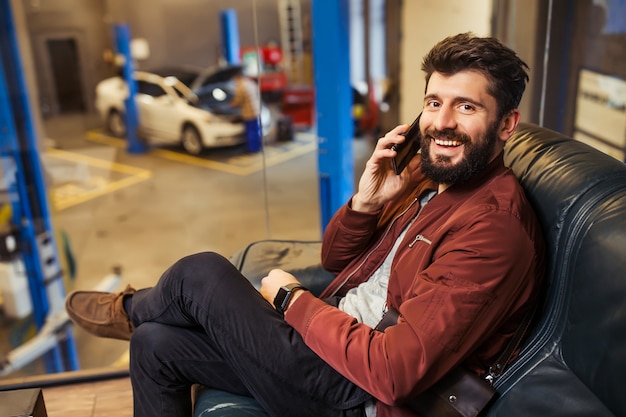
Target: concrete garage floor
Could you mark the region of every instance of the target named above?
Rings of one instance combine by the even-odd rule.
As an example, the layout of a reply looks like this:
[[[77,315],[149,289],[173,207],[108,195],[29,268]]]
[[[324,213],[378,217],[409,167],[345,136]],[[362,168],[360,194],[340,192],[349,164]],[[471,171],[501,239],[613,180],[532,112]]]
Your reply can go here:
[[[206,151],[202,158],[194,158],[169,148],[153,149],[144,154],[127,154],[123,141],[106,136],[92,116],[76,115],[45,120],[47,150],[41,155],[47,174],[55,229],[67,235],[77,268],[75,277],[68,282],[66,290],[94,288],[116,265],[122,268],[121,290],[128,283],[137,288],[153,285],[164,270],[181,257],[199,251],[215,251],[227,256],[254,240],[269,239],[318,240],[321,236],[315,135],[310,132],[298,132],[293,142],[278,143],[268,138],[264,157],[260,154],[248,155],[243,148]],[[126,364],[128,342],[96,338],[77,328],[73,331],[82,370]],[[355,177],[359,176],[373,144],[373,139],[354,139]],[[19,373],[28,374],[40,372],[41,366],[37,361]]]

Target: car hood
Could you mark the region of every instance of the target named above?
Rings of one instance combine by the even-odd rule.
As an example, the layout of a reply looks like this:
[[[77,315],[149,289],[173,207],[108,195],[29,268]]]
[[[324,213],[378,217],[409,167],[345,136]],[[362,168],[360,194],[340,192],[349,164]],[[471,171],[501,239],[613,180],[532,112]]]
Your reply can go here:
[[[198,75],[189,86],[191,90],[196,91],[212,84],[219,84],[232,82],[235,75],[242,72],[243,68],[239,65],[228,65],[224,66],[210,67],[199,73]]]

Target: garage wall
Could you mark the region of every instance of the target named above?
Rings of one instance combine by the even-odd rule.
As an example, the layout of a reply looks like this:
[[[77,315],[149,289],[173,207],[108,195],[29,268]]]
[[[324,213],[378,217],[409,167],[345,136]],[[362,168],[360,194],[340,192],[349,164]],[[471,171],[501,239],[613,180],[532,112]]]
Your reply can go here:
[[[114,66],[104,58],[105,52],[114,50],[113,25],[117,23],[125,23],[129,25],[132,37],[146,39],[150,47],[150,58],[137,64],[138,69],[167,65],[184,64],[203,66],[217,64],[221,52],[220,15],[222,10],[230,8],[237,10],[241,46],[254,45],[257,40],[254,29],[255,15],[258,26],[258,42],[262,44],[280,40],[280,28],[276,0],[79,0],[24,1],[19,10],[26,23],[31,46],[38,91],[38,104],[44,118],[67,112],[59,99],[57,87],[59,72],[67,78],[66,85],[78,84],[76,94],[80,95],[80,101],[74,110],[83,105],[86,112],[93,112],[94,89],[97,82],[116,73]],[[50,53],[51,42],[56,45],[65,43],[67,52],[76,55],[76,61],[60,59],[68,65],[60,71],[54,71],[54,61]],[[309,1],[304,1],[302,7],[308,7]]]
[[[435,3],[425,0],[404,1],[400,24],[402,28],[400,60],[400,123],[406,123],[413,119],[422,107],[422,100],[425,86],[424,75],[421,69],[421,61],[423,57],[434,44],[446,36],[470,30],[480,36],[494,36],[516,51],[519,55],[530,67],[530,80],[520,106],[522,121],[538,122],[540,109],[539,103],[542,91],[544,50],[543,45],[545,33],[538,23],[547,13],[547,3],[536,0],[477,0],[470,2],[462,2],[454,0],[441,0]]]
[[[424,73],[420,70],[423,57],[435,43],[447,36],[467,31],[472,31],[480,36],[490,35],[491,30],[492,0],[474,0],[470,2],[454,0],[440,0],[436,2],[425,0],[403,1],[403,8],[401,18],[401,25],[402,29],[400,55],[400,118],[399,123],[410,123],[422,109],[425,86]]]
[[[39,94],[39,104],[44,117],[62,112],[57,95],[65,92],[56,90],[55,77],[66,77],[69,89],[75,84],[76,94],[81,95],[77,98],[88,112],[93,107],[93,86],[106,72],[106,65],[100,57],[100,53],[108,42],[106,26],[103,25],[104,5],[101,0],[82,0],[78,2],[71,0],[56,0],[52,1],[36,1],[22,2],[21,9],[16,10],[24,15],[29,36]],[[51,54],[51,44],[72,46],[76,59],[66,70],[54,73],[53,68],[54,54]],[[59,63],[64,61],[58,56]]]
[[[511,0],[501,0],[495,2],[496,6],[494,12],[495,26],[493,35],[517,52],[530,68],[529,75],[530,79],[527,86],[525,94],[519,106],[522,121],[539,123],[540,103],[542,91],[545,53],[544,45],[546,36],[544,23],[547,19],[541,16],[547,16],[549,4],[540,0],[527,0],[523,1]]]
[[[226,9],[235,9],[237,13],[241,47],[254,45],[256,41],[254,28],[255,14],[258,27],[258,42],[262,44],[272,41],[280,41],[280,28],[276,0],[149,0],[108,0],[107,4],[111,23],[128,22],[133,37],[145,38],[149,42],[151,53],[149,59],[137,65],[146,68],[170,64],[185,64],[203,66],[209,66],[217,63],[221,53],[220,13]]]
[[[30,87],[28,90],[28,101],[31,103],[38,103],[39,91],[37,87],[37,82],[36,75],[34,71],[35,66],[31,49],[29,35],[23,7],[25,6],[21,0],[11,0],[11,9],[14,15],[14,25],[17,37],[18,46],[20,53],[21,63],[23,67],[25,82]],[[37,138],[42,138],[43,126],[40,112],[33,112],[32,117],[34,126],[33,127]]]

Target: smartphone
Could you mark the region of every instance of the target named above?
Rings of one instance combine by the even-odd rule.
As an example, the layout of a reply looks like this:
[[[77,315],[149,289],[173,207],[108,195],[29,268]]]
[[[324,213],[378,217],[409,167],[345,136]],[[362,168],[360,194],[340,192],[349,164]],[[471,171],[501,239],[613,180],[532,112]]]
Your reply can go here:
[[[393,145],[391,149],[395,150],[397,154],[392,160],[394,172],[398,175],[401,173],[411,160],[417,153],[420,148],[421,134],[419,123],[421,112],[410,126],[408,130],[403,134],[406,139],[402,143]]]

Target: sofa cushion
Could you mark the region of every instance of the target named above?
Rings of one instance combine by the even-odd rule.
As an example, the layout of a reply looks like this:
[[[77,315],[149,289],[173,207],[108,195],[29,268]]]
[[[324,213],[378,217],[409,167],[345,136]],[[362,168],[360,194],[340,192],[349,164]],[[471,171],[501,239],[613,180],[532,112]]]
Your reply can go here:
[[[253,398],[233,394],[218,390],[206,389],[199,389],[197,395],[196,400],[194,403],[194,417],[270,417],[262,408]]]
[[[515,416],[626,415],[626,401],[620,381],[626,365],[626,234],[626,167],[623,163],[584,144],[555,132],[530,125],[521,125],[506,146],[505,161],[517,174],[540,218],[549,248],[549,259],[545,305],[538,324],[517,360],[496,383],[500,398],[489,411],[488,415]]]

